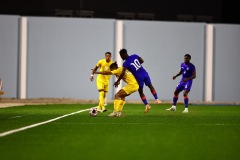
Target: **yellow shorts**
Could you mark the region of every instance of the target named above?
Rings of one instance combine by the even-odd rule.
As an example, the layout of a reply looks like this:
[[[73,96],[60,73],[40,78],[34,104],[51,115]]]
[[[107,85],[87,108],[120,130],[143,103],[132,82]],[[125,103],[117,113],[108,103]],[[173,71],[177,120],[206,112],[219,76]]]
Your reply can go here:
[[[122,88],[128,95],[133,93],[137,91],[139,89],[139,85],[137,83],[135,84],[128,84]]]
[[[98,90],[102,90],[106,92],[108,92],[109,88],[109,83],[103,82],[98,82],[97,80],[97,86]]]

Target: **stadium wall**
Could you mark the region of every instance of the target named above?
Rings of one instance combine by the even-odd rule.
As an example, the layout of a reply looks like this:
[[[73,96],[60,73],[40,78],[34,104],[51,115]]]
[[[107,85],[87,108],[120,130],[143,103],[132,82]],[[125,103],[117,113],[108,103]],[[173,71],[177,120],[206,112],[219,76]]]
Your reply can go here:
[[[44,17],[27,17],[27,57],[26,98],[57,98],[98,99],[98,93],[96,87],[96,82],[91,82],[89,79],[91,71],[99,59],[104,58],[104,54],[107,50],[113,53],[113,60],[117,60],[116,44],[115,41],[117,37],[115,24],[117,21],[113,19],[62,18]],[[194,80],[192,90],[189,97],[191,101],[204,101],[205,90],[205,77],[206,27],[206,23],[144,21],[128,21],[122,21],[123,26],[122,45],[127,48],[130,54],[135,53],[141,55],[145,61],[143,65],[148,71],[151,77],[153,83],[158,93],[160,99],[164,100],[171,101],[175,87],[181,78],[179,77],[174,82],[171,77],[180,71],[180,63],[183,62],[183,56],[187,53],[191,54],[192,58],[191,62],[195,64],[197,71],[197,78]],[[226,102],[233,101],[240,101],[239,93],[240,89],[237,81],[239,77],[239,63],[236,61],[240,59],[240,25],[233,25],[213,24],[214,28],[214,59],[212,64],[213,68],[213,81],[212,86],[213,96],[212,101],[222,101]],[[0,61],[0,77],[3,81],[5,94],[1,97],[12,98],[19,98],[19,71],[20,65],[18,60],[19,52],[19,32],[21,27],[19,21],[20,16],[10,16],[0,15],[0,46],[1,50]],[[112,76],[108,98],[113,100],[114,90],[112,86],[114,79]],[[130,100],[139,100],[139,93],[135,93],[126,99]],[[154,99],[146,86],[144,89],[148,99]],[[184,99],[180,96],[180,101]]]

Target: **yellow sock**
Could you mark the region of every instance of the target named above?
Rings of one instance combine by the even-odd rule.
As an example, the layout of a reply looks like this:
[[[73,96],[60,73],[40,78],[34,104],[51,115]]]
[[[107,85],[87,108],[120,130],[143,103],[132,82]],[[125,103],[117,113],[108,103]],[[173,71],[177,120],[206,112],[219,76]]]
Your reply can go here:
[[[125,102],[124,100],[119,100],[118,107],[118,111],[121,112],[124,106]]]
[[[99,91],[99,102],[98,109],[102,110],[103,109],[105,108],[104,105],[105,100],[104,93],[102,90],[100,93]]]
[[[114,112],[118,112],[118,106],[119,100],[115,99],[114,102]]]

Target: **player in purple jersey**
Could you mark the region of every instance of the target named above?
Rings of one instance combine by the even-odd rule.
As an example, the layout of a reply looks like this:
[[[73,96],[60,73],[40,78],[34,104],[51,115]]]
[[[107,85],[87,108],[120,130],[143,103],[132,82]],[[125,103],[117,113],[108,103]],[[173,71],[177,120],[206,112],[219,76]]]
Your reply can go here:
[[[178,96],[181,91],[183,91],[184,100],[185,108],[183,112],[184,113],[188,113],[188,93],[190,92],[192,84],[193,79],[197,78],[196,77],[196,71],[195,67],[191,62],[190,64],[191,56],[188,54],[187,53],[184,57],[184,61],[185,62],[181,63],[181,67],[180,72],[176,75],[172,77],[174,81],[178,76],[182,75],[182,79],[181,80],[177,86],[175,92],[174,91],[173,103],[171,108],[165,110],[172,111],[176,111],[176,104],[178,100]]]
[[[155,99],[157,104],[160,104],[161,102],[158,98],[158,96],[151,82],[151,80],[149,76],[147,71],[144,69],[142,65],[141,65],[144,61],[142,58],[135,54],[129,56],[126,49],[121,49],[120,52],[119,52],[122,59],[125,60],[123,64],[123,69],[121,74],[118,79],[114,84],[115,87],[117,87],[120,81],[123,77],[126,70],[128,70],[133,74],[137,81],[139,85],[139,89],[138,91],[140,96],[142,100],[145,105],[145,113],[147,113],[151,107],[148,103],[148,102],[144,93],[143,94],[143,90],[144,84],[149,87],[149,88]]]

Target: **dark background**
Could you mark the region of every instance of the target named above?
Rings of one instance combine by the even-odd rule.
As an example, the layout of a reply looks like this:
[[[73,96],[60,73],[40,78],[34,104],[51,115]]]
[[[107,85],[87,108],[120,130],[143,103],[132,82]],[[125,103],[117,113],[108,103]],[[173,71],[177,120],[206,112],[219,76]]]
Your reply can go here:
[[[112,0],[40,0],[36,1],[22,0],[0,0],[0,14],[11,15],[31,16],[72,17],[86,17],[101,18],[124,19],[146,20],[165,21],[185,21],[198,22],[219,23],[240,24],[240,7],[237,3],[237,0],[180,0]]]

